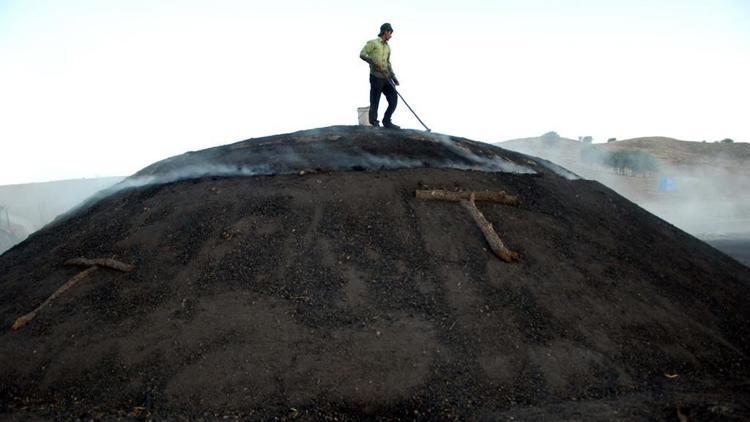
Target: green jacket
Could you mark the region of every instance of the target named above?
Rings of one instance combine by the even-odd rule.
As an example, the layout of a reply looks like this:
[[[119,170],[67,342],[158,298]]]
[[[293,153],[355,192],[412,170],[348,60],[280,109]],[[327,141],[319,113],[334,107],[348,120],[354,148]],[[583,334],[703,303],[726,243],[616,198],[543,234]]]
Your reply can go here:
[[[370,72],[373,76],[384,79],[390,77],[395,79],[395,74],[390,62],[390,56],[391,50],[389,44],[378,37],[367,42],[360,52],[360,58],[370,64]],[[385,72],[379,72],[376,67],[376,64],[379,64],[381,68],[385,70]]]

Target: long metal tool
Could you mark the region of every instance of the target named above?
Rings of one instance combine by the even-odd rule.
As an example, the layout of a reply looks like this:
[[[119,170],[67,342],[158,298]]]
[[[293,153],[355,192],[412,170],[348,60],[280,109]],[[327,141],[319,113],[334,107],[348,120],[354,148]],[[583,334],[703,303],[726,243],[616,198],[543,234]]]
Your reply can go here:
[[[414,115],[423,127],[425,128],[427,132],[431,132],[431,129],[427,127],[424,123],[406,101],[396,88],[396,86],[392,79],[390,77],[386,79],[388,80],[388,81],[396,92],[399,97]]]

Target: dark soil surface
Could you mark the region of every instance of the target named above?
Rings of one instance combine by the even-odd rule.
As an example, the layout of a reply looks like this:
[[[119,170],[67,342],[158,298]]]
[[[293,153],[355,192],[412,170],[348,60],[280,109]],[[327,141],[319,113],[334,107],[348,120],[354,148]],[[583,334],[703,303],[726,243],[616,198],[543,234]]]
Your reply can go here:
[[[339,127],[254,140],[205,151],[165,160],[138,173],[138,180],[39,231],[0,257],[0,417],[21,420],[29,418],[300,419],[669,420],[745,420],[750,418],[750,269],[697,239],[660,220],[597,182],[567,179],[556,174],[547,163],[495,147],[447,137],[447,142],[418,132]],[[521,261],[509,265],[496,258],[466,211],[457,204],[415,201],[415,189],[503,190],[521,197],[520,207],[479,203],[479,207],[509,247],[521,253]],[[43,309],[30,324],[17,332],[9,329],[15,319],[33,309],[80,270],[61,265],[66,259],[112,257],[138,266],[132,274],[101,269]],[[164,181],[202,166],[201,162],[215,166],[191,179],[141,186],[144,177]],[[266,158],[265,175],[241,176],[217,168],[226,152],[226,168],[254,169]],[[358,148],[370,148],[368,162],[345,163]],[[391,164],[408,158],[410,165]]]

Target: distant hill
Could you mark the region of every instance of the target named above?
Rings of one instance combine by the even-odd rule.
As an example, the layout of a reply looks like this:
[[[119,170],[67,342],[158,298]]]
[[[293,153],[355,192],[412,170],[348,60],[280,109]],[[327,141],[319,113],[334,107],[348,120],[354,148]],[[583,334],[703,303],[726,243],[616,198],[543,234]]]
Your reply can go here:
[[[741,172],[750,170],[750,143],[709,143],[684,141],[666,137],[641,137],[603,144],[596,144],[597,147],[606,148],[619,148],[638,149],[647,151],[663,161],[677,165],[696,165],[720,167]]]
[[[562,137],[552,140],[541,137],[531,137],[496,143],[500,147],[546,159],[562,166],[584,178],[599,181],[653,213],[688,232],[706,239],[739,233],[747,233],[750,226],[750,193],[746,187],[750,185],[750,143],[709,143],[684,141],[667,137],[642,137],[606,143],[588,144]],[[621,151],[625,151],[652,159],[656,164],[655,168],[645,172],[620,171],[612,165],[611,155]],[[665,182],[674,188],[668,191],[664,189]]]
[[[677,166],[703,166],[704,170],[719,169],[733,173],[750,173],[750,143],[743,142],[727,143],[710,143],[685,141],[667,137],[642,137],[605,143],[587,144],[569,138],[559,137],[553,141],[539,137],[527,137],[500,142],[495,144],[501,147],[547,159],[575,171],[580,164],[581,150],[586,147],[590,147],[606,152],[612,152],[618,149],[637,150],[648,152],[666,164]]]
[[[541,137],[528,137],[526,138],[520,138],[504,141],[497,144],[522,144],[530,142],[547,142]],[[569,138],[560,137],[555,140],[564,143],[572,143],[581,144],[581,142],[577,140]]]

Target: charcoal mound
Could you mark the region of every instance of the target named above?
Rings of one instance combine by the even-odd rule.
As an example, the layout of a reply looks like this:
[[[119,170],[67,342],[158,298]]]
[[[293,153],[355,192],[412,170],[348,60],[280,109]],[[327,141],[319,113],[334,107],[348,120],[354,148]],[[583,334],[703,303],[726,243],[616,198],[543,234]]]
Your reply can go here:
[[[750,418],[750,312],[750,269],[656,217],[596,182],[581,180],[548,162],[461,138],[419,132],[350,127],[333,127],[256,139],[173,157],[143,169],[114,189],[29,237],[0,258],[0,413],[13,418],[147,418],[344,419],[361,418],[404,419],[651,420],[655,419],[738,420]],[[520,261],[505,263],[492,254],[478,226],[458,203],[417,201],[414,190],[505,191],[520,198],[520,206],[476,203],[509,248],[520,253]],[[136,266],[132,273],[100,268],[38,312],[31,323],[15,331],[10,326],[82,270],[62,263],[75,257],[110,258]]]
[[[525,159],[523,155],[500,149],[488,144],[446,135],[411,130],[395,131],[356,126],[335,126],[322,129],[309,130],[288,134],[248,140],[232,144],[189,153],[163,160],[140,171],[131,178],[131,183],[149,183],[211,175],[256,175],[287,174],[313,170],[344,171],[380,170],[410,168],[426,168],[435,167],[467,170],[498,171],[532,174],[538,172],[533,167],[541,164],[555,171],[566,171],[546,161]]]

